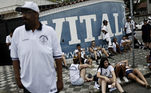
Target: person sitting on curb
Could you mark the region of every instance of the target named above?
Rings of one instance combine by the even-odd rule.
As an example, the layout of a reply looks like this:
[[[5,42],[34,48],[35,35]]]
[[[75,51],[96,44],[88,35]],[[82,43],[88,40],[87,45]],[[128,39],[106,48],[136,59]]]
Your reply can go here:
[[[115,69],[116,75],[118,75],[119,77],[120,73],[118,72],[124,72],[124,76],[125,76],[130,79],[134,80],[140,84],[147,88],[150,88],[151,87],[148,83],[143,75],[137,68],[133,69],[128,66],[128,60],[124,60],[126,61],[122,61],[116,64]]]
[[[103,52],[108,58],[109,56],[109,55],[105,49],[100,47],[98,47],[95,45],[95,41],[92,41],[91,43],[91,47],[89,49],[91,57],[91,58],[96,60],[96,64],[98,65],[98,59],[101,58]]]
[[[116,53],[120,53],[121,54],[122,53],[120,47],[120,46],[117,41],[117,38],[115,36],[113,39],[113,49]]]
[[[146,60],[148,64],[148,68],[151,70],[151,51],[150,49],[150,54],[148,56],[147,54]]]
[[[120,44],[121,48],[121,50],[124,50],[122,51],[127,52],[127,50],[131,50],[131,42],[132,44],[131,40],[125,38],[127,37],[123,36]]]
[[[107,83],[112,85],[109,86],[111,87],[109,88],[115,88],[116,87],[120,92],[121,93],[126,93],[118,82],[117,83],[116,77],[113,66],[111,66],[107,58],[105,57],[103,58],[101,58],[100,64],[98,68],[97,76],[99,79],[98,78],[99,84],[100,84],[102,89],[102,93],[106,93],[106,87]]]
[[[80,63],[78,58],[74,58],[73,61],[73,63],[71,65],[69,69],[70,75],[70,80],[72,85],[81,85],[85,82],[83,81],[91,81],[94,79],[92,78],[88,78],[86,75],[86,68],[91,68],[91,65],[87,64],[78,64]]]
[[[74,52],[74,57],[78,58],[78,59],[80,62],[80,64],[85,64],[86,63],[90,65],[92,65],[92,59],[86,56],[85,51],[86,50],[82,49],[80,44],[77,44],[77,48]]]

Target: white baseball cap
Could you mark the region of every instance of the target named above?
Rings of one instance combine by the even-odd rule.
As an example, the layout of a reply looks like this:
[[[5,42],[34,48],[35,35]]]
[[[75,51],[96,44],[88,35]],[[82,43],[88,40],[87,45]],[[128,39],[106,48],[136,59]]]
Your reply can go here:
[[[16,11],[21,12],[22,12],[29,9],[30,10],[32,10],[38,13],[39,13],[40,10],[39,9],[38,5],[35,3],[31,1],[26,1],[24,5],[20,7],[18,7],[17,6]]]
[[[151,16],[149,16],[148,19],[151,20]]]

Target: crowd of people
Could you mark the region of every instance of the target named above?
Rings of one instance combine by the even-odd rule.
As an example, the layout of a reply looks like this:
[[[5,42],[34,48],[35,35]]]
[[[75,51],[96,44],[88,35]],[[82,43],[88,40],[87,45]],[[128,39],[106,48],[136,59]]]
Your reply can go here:
[[[70,71],[70,80],[72,85],[81,85],[85,82],[89,82],[93,81],[101,87],[102,93],[106,93],[106,88],[109,88],[111,90],[115,90],[116,88],[122,93],[126,93],[120,84],[121,82],[119,78],[123,78],[125,81],[129,81],[127,78],[134,80],[146,88],[150,88],[150,86],[142,74],[138,69],[133,69],[129,67],[127,60],[119,62],[114,66],[111,65],[108,59],[117,54],[121,54],[128,51],[131,51],[132,41],[132,34],[134,37],[134,45],[138,45],[139,47],[143,47],[143,44],[136,38],[135,33],[133,35],[132,33],[135,29],[135,22],[128,17],[125,26],[125,35],[121,39],[119,44],[116,37],[111,38],[107,28],[108,22],[107,20],[103,20],[103,27],[102,25],[101,30],[103,37],[103,42],[104,46],[107,46],[107,49],[103,47],[97,46],[94,41],[91,41],[91,44],[88,50],[89,56],[85,53],[85,49],[80,47],[82,46],[78,43],[74,52],[73,62],[69,68],[66,62],[65,55],[61,50],[61,47],[59,43],[57,38],[56,33],[52,27],[47,26],[40,23],[39,18],[39,9],[36,3],[30,2],[26,2],[25,5],[16,8],[16,11],[22,12],[23,18],[26,24],[17,28],[16,28],[13,34],[12,33],[6,38],[6,42],[11,52],[11,57],[12,57],[15,76],[16,81],[19,88],[23,88],[25,93],[55,93],[63,89],[62,70],[62,65]],[[144,19],[144,24],[142,27],[142,37],[144,44],[144,49],[151,49],[151,27],[148,22]],[[87,75],[86,72],[87,68],[92,68],[94,60],[98,66],[95,77],[90,74]],[[151,69],[151,51],[146,60],[150,69]],[[56,61],[54,63],[53,57]],[[48,83],[49,80],[52,83]],[[57,75],[57,80],[56,78]]]

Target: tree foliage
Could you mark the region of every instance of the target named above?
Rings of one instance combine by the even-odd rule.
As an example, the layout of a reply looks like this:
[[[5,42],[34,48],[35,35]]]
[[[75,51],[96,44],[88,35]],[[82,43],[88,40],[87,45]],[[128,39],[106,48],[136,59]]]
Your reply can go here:
[[[139,5],[144,2],[147,2],[147,0],[132,0],[133,4],[133,12],[137,12],[138,8]],[[126,6],[126,8],[128,8],[130,12],[130,0],[124,0],[124,2]],[[134,4],[134,2],[135,2],[135,3]]]

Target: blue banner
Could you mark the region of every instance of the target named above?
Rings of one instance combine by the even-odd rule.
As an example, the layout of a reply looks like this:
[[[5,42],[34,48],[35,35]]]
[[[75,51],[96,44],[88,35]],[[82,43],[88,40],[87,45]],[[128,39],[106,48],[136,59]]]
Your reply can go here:
[[[123,31],[125,19],[125,10],[124,3],[122,2],[113,2],[109,1],[111,2],[102,2],[85,5],[81,5],[74,7],[69,8],[69,7],[61,11],[50,13],[46,15],[41,16],[40,19],[41,22],[51,26],[55,29],[58,35],[58,38],[60,42],[62,49],[62,51],[66,54],[67,58],[69,58],[73,56],[73,52],[75,49],[77,44],[81,44],[81,47],[86,49],[88,52],[88,48],[90,45],[91,41],[95,40],[95,41],[98,46],[102,46],[102,36],[101,31],[102,21],[104,20],[108,20],[108,26],[107,26],[111,37],[117,37],[118,41],[120,40],[122,35],[123,35]]]

